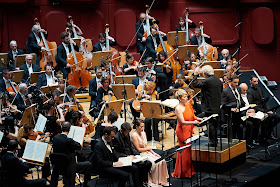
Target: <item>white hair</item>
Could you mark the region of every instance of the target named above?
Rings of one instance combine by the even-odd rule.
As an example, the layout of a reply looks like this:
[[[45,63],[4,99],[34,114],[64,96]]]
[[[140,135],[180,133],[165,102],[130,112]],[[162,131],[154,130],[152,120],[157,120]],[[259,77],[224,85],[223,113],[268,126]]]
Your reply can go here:
[[[26,60],[28,56],[31,56],[33,60],[33,55],[31,54],[26,54],[25,59]]]
[[[32,29],[30,30],[33,32],[38,28],[40,27],[37,25],[33,25]]]
[[[224,49],[220,52],[223,53],[224,52],[229,53],[229,50],[228,49]]]
[[[204,74],[208,76],[214,75],[214,71],[213,67],[209,65],[206,65],[201,68],[203,69],[201,69]]]
[[[10,43],[10,46],[12,46],[12,44],[16,44],[17,46],[17,42],[14,40],[13,39]]]
[[[27,88],[27,84],[26,83],[22,83],[18,86],[20,91],[21,90],[24,89],[22,88],[26,86]]]

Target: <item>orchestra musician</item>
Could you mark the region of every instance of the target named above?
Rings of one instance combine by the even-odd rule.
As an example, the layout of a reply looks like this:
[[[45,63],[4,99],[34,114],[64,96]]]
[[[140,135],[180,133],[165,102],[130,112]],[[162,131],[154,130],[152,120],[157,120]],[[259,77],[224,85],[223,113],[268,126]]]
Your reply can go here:
[[[126,60],[127,64],[126,62],[123,66],[123,73],[126,75],[137,75],[138,73],[139,64],[136,60],[135,62],[134,59],[133,54],[127,54],[126,56]]]
[[[219,55],[218,61],[222,62],[221,63],[221,69],[225,69],[227,64],[226,60],[229,55],[229,50],[228,49],[224,49],[220,52],[222,53]]]
[[[46,30],[42,29],[40,31],[40,29],[39,25],[33,25],[32,29],[30,30],[33,31],[29,34],[28,39],[26,43],[26,53],[28,54],[35,53],[37,56],[36,60],[36,64],[39,65],[39,58],[41,51],[45,51],[46,49],[46,48],[39,45],[40,41],[41,43],[42,38],[40,34],[41,31],[44,34],[45,38],[47,38],[48,34]]]
[[[179,25],[176,29],[176,31],[186,31],[186,19],[183,17],[179,17],[178,22],[179,20]],[[188,24],[188,28],[196,28],[196,24],[191,20],[189,19],[187,20]]]
[[[188,86],[185,82],[184,79],[185,81],[185,76],[182,74],[178,74],[176,78],[177,78],[174,85],[172,86],[176,89],[181,89],[188,88]]]
[[[9,69],[4,69],[3,72],[3,77],[4,78],[0,79],[0,90],[1,92],[5,92],[7,95],[9,99],[9,101],[16,95],[16,91],[8,91],[8,89],[11,85],[12,83],[15,87],[16,85],[11,78],[11,73]]]
[[[114,96],[114,95],[113,91],[111,87],[109,87],[110,83],[110,79],[107,77],[102,77],[101,82],[102,87],[101,85],[99,89],[98,87],[96,101],[97,105],[98,104],[102,102],[103,101],[103,97],[106,95],[110,95],[109,94],[112,96]]]
[[[223,86],[220,80],[214,76],[214,72],[213,68],[209,65],[206,65],[201,68],[202,75],[205,79],[200,82],[198,82],[197,77],[198,77],[200,72],[200,68],[198,66],[194,71],[193,86],[196,88],[201,88],[201,109],[203,113],[203,114],[199,115],[199,117],[207,117],[213,114],[219,114],[220,112],[221,99],[221,95],[223,88]],[[209,145],[214,147],[217,146],[217,120],[213,119],[214,120],[210,120],[209,125],[208,134],[209,132]]]
[[[70,32],[71,38],[75,38],[73,30],[73,26],[75,28],[77,35],[81,36],[82,34],[83,36],[83,33],[81,29],[76,25],[73,23],[71,23],[67,22],[66,25],[66,31],[68,28],[68,32]]]
[[[113,127],[109,126],[104,128],[104,130],[102,134],[102,138],[97,142],[93,149],[94,149],[93,154],[91,158],[91,161],[93,165],[93,167],[100,176],[105,176],[106,178],[110,178],[117,179],[118,181],[118,187],[125,187],[126,182],[129,180],[130,174],[130,173],[134,176],[133,179],[134,186],[141,186],[140,182],[138,178],[139,174],[137,169],[135,165],[124,167],[120,167],[124,164],[122,162],[118,162],[118,158],[116,153],[112,146],[112,141],[114,138],[116,131],[116,127]]]
[[[200,46],[202,43],[202,39],[201,32],[200,28],[195,28],[195,34],[191,39],[190,37],[191,45],[196,45]],[[213,43],[212,42],[212,40],[210,36],[204,33],[203,32],[204,39],[205,37],[205,42],[209,44]]]
[[[42,74],[38,76],[38,79],[36,87],[39,89],[43,86],[50,86],[55,85],[58,80],[58,79],[55,75],[54,77],[53,68],[51,64],[46,64],[44,68],[45,69],[45,73]]]
[[[17,106],[17,109],[23,112],[24,112],[25,109],[30,106],[31,103],[30,102],[32,95],[30,94],[28,94],[28,89],[27,84],[23,83],[21,83],[18,88],[19,88],[19,91],[15,99],[13,104]]]
[[[19,54],[20,55],[24,54],[24,51],[23,50],[18,48],[17,46],[17,42],[14,40],[13,39],[10,43],[10,49],[12,50],[8,51],[7,56],[8,68],[12,71],[14,71],[16,68],[16,58]]]
[[[168,60],[166,65],[165,63],[163,69],[163,72],[166,76],[167,77],[166,81],[168,86],[170,86],[172,83],[173,70],[169,62]],[[158,59],[158,63],[162,63],[168,58],[168,54],[166,52],[162,51],[161,50],[158,54],[157,59]],[[169,65],[167,64],[169,63]]]
[[[119,116],[118,115],[116,112],[112,111],[108,114],[107,118],[108,119],[102,122],[104,123],[98,124],[97,123],[96,132],[95,138],[97,139],[100,139],[102,136],[102,134],[104,130],[104,128],[109,126],[113,127],[115,122],[117,121]]]
[[[71,48],[70,44],[71,42],[74,46],[75,51],[79,51],[79,48],[73,40],[70,40],[68,33],[65,31],[66,32],[62,32],[61,37],[62,42],[57,48],[57,53],[55,57],[56,62],[57,64],[54,70],[55,70],[55,74],[59,71],[61,71],[63,74],[63,79],[67,79],[70,71],[71,63],[70,65],[67,61],[67,58],[72,51],[71,52]]]
[[[65,80],[63,79],[58,79],[58,85],[59,87],[54,90],[53,93],[54,96],[61,96],[59,95],[64,94],[65,88]]]
[[[100,66],[96,66],[95,69],[96,77],[90,80],[89,83],[89,96],[91,96],[90,110],[91,109],[95,107],[96,107],[97,103],[96,102],[97,94],[97,90],[102,86],[101,82],[102,76],[102,68]],[[92,117],[98,117],[96,116],[95,115],[94,110],[91,110],[93,111],[89,113]]]
[[[104,51],[108,50],[106,48],[106,37],[104,33],[100,33],[99,36],[99,40],[93,47],[92,53],[93,52]],[[109,45],[112,46],[116,46],[117,44],[116,40],[113,37],[109,36],[108,35]]]
[[[140,21],[137,22],[135,26],[136,26],[137,37],[136,44],[137,48],[137,52],[141,54],[142,55],[146,45],[145,43],[146,41],[146,37],[144,37],[144,33],[148,31],[146,30],[151,28],[147,28],[146,21],[146,19],[149,19],[149,25],[153,25],[153,21],[154,19],[156,20],[156,24],[159,24],[159,20],[149,15],[148,14],[147,18],[145,13],[140,13],[139,17]]]
[[[22,83],[27,83],[31,80],[29,80],[31,75],[31,73],[35,72],[39,72],[41,71],[39,65],[31,63],[33,62],[33,56],[31,54],[27,54],[25,58],[25,62],[24,64],[20,66],[20,70],[24,70],[23,76],[22,79]]]

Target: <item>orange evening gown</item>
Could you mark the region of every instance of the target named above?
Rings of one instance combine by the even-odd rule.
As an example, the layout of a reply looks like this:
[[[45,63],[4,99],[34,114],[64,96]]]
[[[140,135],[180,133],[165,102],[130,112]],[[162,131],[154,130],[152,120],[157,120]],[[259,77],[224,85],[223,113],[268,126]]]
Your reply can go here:
[[[182,178],[189,177],[195,174],[195,172],[193,166],[191,171],[191,158],[190,154],[191,150],[191,147],[187,147],[180,155],[180,152],[177,153],[176,163],[174,173],[172,173],[172,176],[176,178]],[[191,137],[192,132],[193,134],[193,129],[194,125],[183,125],[177,120],[176,134],[177,134],[179,145],[181,148],[183,145],[183,141]],[[198,118],[194,115],[194,111],[190,103],[185,104],[185,110],[183,114],[185,122],[186,121],[193,121]],[[181,173],[181,156],[182,158],[182,176]],[[192,170],[192,175],[191,173]]]

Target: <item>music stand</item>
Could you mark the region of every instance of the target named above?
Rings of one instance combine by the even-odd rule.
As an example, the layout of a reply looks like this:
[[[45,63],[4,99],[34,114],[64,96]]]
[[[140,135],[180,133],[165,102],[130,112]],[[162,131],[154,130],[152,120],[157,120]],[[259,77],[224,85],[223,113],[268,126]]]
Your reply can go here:
[[[11,76],[14,82],[17,83],[21,82],[23,77],[24,70],[19,70],[15,71],[11,71]]]
[[[106,107],[105,112],[107,115],[112,111],[116,112],[118,115],[121,111],[122,105],[123,105],[124,99],[119,99],[121,100],[110,101],[112,102],[106,102]]]
[[[167,43],[172,46],[181,46],[186,44],[186,31],[171,31],[167,33]]]
[[[213,69],[220,69],[221,67],[221,62],[219,61],[208,61],[204,62],[201,66],[202,67],[206,65],[209,65],[213,67]]]
[[[93,52],[92,55],[92,65],[93,67],[97,66],[101,66],[101,60],[104,59],[106,61],[110,60],[112,55],[112,52],[110,51],[101,51],[97,52]]]
[[[222,78],[225,72],[225,70],[223,69],[214,69],[214,76],[218,78]]]
[[[135,76],[137,75],[119,75],[121,76],[116,76],[115,79],[115,84],[132,84],[132,80],[137,77]]]
[[[16,67],[19,67],[25,63],[25,59],[27,54],[23,54],[21,55],[17,55],[16,60],[16,65],[15,63]],[[33,55],[33,59],[32,63],[35,64],[36,64],[36,60],[37,56],[35,53],[31,53],[32,57]]]
[[[49,86],[43,86],[39,89],[44,93],[45,96],[43,100],[45,102],[47,98],[46,95],[48,93],[53,94],[54,90],[58,88],[60,86],[58,85],[51,85]]]
[[[182,46],[178,46],[178,58],[181,59],[190,58],[190,54],[193,52],[196,56],[198,49],[197,51],[198,45],[184,45]]]
[[[22,120],[20,122],[19,126],[23,126],[25,123],[29,123],[28,122],[33,124],[34,126],[35,124],[35,120],[33,115],[35,112],[36,108],[36,104],[32,104],[32,105],[26,108],[23,114]]]
[[[43,74],[44,73],[46,72],[44,71],[40,71],[42,72],[35,72],[31,73],[30,80],[30,84],[32,84],[37,83],[39,75]]]
[[[151,146],[154,150],[156,147],[154,145],[154,138],[153,125],[154,127],[153,120],[155,118],[161,118],[162,113],[163,115],[163,110],[161,106],[161,101],[159,100],[155,101],[140,101],[140,105],[142,110],[143,115],[145,118],[149,118],[151,119],[152,135],[152,146]],[[163,139],[162,141],[162,149],[163,147]]]
[[[8,57],[7,53],[0,53],[0,65],[4,67],[6,66],[2,63],[2,59],[3,59],[5,64],[7,64],[7,55]]]

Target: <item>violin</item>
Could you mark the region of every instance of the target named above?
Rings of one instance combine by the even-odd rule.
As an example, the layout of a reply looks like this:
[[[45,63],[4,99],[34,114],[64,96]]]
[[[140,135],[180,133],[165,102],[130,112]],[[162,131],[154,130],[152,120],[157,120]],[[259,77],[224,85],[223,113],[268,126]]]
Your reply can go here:
[[[133,101],[132,106],[135,110],[135,111],[140,112],[141,112],[141,108],[140,101],[145,98],[146,95],[149,95],[147,92],[146,90],[143,94],[143,91],[141,95],[141,92],[139,92],[138,97]],[[157,91],[154,91],[150,96],[150,101],[156,101],[157,99]]]
[[[45,47],[46,51],[42,51],[41,54],[41,58],[39,64],[43,72],[46,64],[50,63],[54,67],[56,66],[55,55],[55,47],[51,42],[47,41],[43,33],[42,33],[40,24],[38,18],[35,18],[34,20],[35,24],[39,26],[40,34],[42,39],[41,40],[39,44],[39,46]]]
[[[36,140],[38,135],[40,136],[40,139],[44,137],[44,133],[40,131],[35,132],[33,129],[33,132],[30,134],[29,134],[28,138],[31,140]]]

